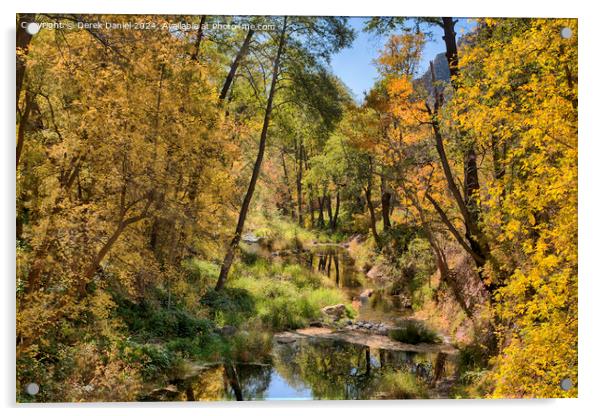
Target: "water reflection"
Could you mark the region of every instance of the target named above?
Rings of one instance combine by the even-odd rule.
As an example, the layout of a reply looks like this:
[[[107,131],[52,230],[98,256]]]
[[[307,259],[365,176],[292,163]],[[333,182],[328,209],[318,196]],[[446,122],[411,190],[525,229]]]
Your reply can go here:
[[[354,263],[347,250],[339,246],[323,245],[316,245],[309,250],[290,257],[284,261],[298,263],[304,265],[314,272],[321,273],[329,277],[337,287],[341,288],[352,302],[358,313],[356,319],[380,322],[391,322],[396,318],[408,315],[412,311],[405,307],[399,296],[387,296],[362,272],[356,269]],[[369,298],[360,295],[367,289],[373,289],[373,295]]]
[[[356,271],[353,265],[353,261],[345,251],[337,247],[330,247],[326,248],[315,248],[304,254],[309,269],[324,274],[334,280],[335,285],[340,288],[355,289],[360,288],[365,284],[365,280],[363,274]]]
[[[456,368],[444,353],[421,353],[398,351],[378,350],[333,340],[307,338],[286,344],[274,343],[273,354],[273,363],[269,365],[251,365],[219,366],[203,371],[178,385],[180,395],[170,400],[264,400],[319,399],[368,399],[378,397],[383,387],[380,382],[384,371],[396,371],[408,373],[426,385],[432,385],[437,381],[452,375]]]

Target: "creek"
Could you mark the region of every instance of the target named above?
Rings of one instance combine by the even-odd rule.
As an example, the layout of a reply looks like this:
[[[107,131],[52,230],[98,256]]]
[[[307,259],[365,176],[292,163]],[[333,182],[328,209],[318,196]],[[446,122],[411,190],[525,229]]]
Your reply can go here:
[[[151,400],[278,400],[387,398],[382,394],[385,374],[393,372],[408,373],[429,388],[429,397],[447,398],[449,387],[455,381],[457,351],[448,344],[403,344],[376,333],[349,326],[337,330],[316,327],[274,334],[270,363],[202,366],[166,388],[155,390]],[[325,275],[344,292],[357,311],[355,321],[392,325],[412,312],[404,307],[396,296],[361,296],[368,290],[378,291],[377,285],[363,273],[356,269],[346,248],[332,244],[315,244],[309,250],[274,253],[268,251],[257,242],[246,242],[243,249],[272,260],[298,264]]]

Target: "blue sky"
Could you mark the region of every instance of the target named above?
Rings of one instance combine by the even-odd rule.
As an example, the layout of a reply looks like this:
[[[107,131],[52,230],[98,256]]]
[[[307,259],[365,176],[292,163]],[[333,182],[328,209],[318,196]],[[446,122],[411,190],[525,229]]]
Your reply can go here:
[[[357,36],[352,46],[332,56],[331,65],[333,71],[352,91],[358,102],[362,100],[364,91],[369,91],[378,75],[376,68],[373,62],[387,40],[387,36],[378,36],[372,33],[366,33],[362,31],[366,18],[360,17],[351,17],[348,22],[357,31]],[[434,58],[438,53],[445,52],[445,46],[442,39],[443,31],[438,27],[431,27],[431,31],[433,35],[425,46],[420,72],[424,72],[428,66],[428,62]],[[456,26],[456,31],[459,36],[474,27],[474,22],[464,19],[460,19]]]

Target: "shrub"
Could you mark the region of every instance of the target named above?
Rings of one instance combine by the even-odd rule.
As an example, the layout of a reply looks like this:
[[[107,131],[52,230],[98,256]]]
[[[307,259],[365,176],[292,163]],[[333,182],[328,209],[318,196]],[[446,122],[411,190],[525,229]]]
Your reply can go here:
[[[204,295],[201,301],[201,304],[209,308],[214,319],[218,313],[223,317],[224,323],[232,325],[238,325],[245,319],[254,315],[256,310],[255,305],[255,300],[247,289],[236,287],[227,287],[219,291],[210,290]]]
[[[185,310],[175,303],[168,307],[161,302],[144,301],[139,303],[136,303],[128,299],[117,297],[117,314],[128,327],[131,333],[136,333],[140,339],[161,338],[193,337],[211,332],[214,326],[210,320],[196,317]]]
[[[217,264],[208,261],[200,260],[196,258],[191,258],[182,262],[182,266],[189,281],[199,284],[201,286],[206,286],[216,282],[219,274],[220,268]]]

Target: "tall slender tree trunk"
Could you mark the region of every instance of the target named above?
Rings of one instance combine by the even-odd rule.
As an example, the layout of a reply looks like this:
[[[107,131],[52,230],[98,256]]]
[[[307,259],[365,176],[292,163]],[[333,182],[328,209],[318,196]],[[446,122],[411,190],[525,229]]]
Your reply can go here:
[[[287,212],[285,214],[289,212],[292,220],[295,220],[295,209],[293,201],[292,190],[290,184],[288,171],[286,163],[286,157],[284,151],[285,150],[281,150],[281,157],[285,184],[287,201],[286,202],[286,208]]]
[[[487,256],[488,250],[487,246],[481,243],[481,234],[477,223],[474,219],[465,200],[462,195],[455,181],[446,152],[437,116],[441,103],[442,98],[438,92],[435,92],[435,99],[434,112],[431,113],[431,126],[433,130],[437,152],[439,156],[448,187],[459,209],[465,224],[465,235],[471,247],[471,251],[477,254],[474,258],[478,267],[483,267]],[[430,67],[432,80],[435,81],[435,75],[432,61]]]
[[[449,267],[443,248],[438,243],[436,236],[417,197],[412,192],[408,192],[405,189],[407,195],[418,212],[423,228],[426,232],[427,238],[431,247],[431,249],[435,257],[437,267],[440,273],[441,280],[449,286],[453,296],[468,317],[472,318],[474,312],[469,307],[460,288],[459,282],[457,280],[457,274],[452,272]]]
[[[337,190],[335,198],[335,208],[333,217],[333,221],[331,225],[332,232],[333,231],[335,231],[337,227],[339,211],[340,207],[340,192]]]
[[[376,220],[375,209],[371,199],[371,185],[370,183],[364,188],[366,200],[370,216],[370,225],[373,236],[378,246],[380,243],[379,236],[376,227]]]
[[[303,194],[302,189],[303,167],[303,142],[301,141],[298,147],[297,158],[298,158],[297,163],[298,162],[296,178],[297,204],[297,212],[298,224],[303,227],[304,223],[303,210]]]
[[[203,38],[204,33],[203,33],[207,15],[203,15],[200,21],[196,39],[195,41],[194,52],[192,56],[193,61],[194,60],[199,60],[200,54],[200,48],[201,42]]]
[[[29,45],[32,38],[32,35],[27,32],[23,25],[27,23],[35,21],[35,14],[20,14],[17,21],[16,48],[22,53],[17,54],[16,63],[16,107],[18,108],[19,100],[24,80],[26,67],[25,60],[29,50]]]
[[[259,175],[266,145],[269,126],[280,68],[280,61],[284,49],[287,25],[287,17],[283,17],[283,27],[281,32],[276,56],[274,61],[271,84],[267,102],[259,144],[258,152],[254,166],[251,179],[241,207],[235,233],[227,249],[215,289],[220,291],[224,287],[243,231],[246,218]]]
[[[390,215],[391,211],[391,193],[388,191],[386,181],[383,174],[381,178],[381,207],[383,222],[383,228],[385,231],[390,229],[391,227]]]
[[[442,17],[442,19],[444,34],[443,39],[446,46],[446,57],[450,73],[452,86],[456,89],[457,87],[457,80],[456,78],[459,72],[458,67],[458,52],[456,40],[455,23],[454,19],[450,17]]]
[[[241,47],[232,63],[228,74],[221,91],[219,97],[220,100],[224,100],[233,81],[236,74],[237,69],[241,61],[244,57],[247,54],[252,37],[255,30],[249,29]]]
[[[90,265],[84,274],[84,279],[80,280],[79,289],[80,295],[84,295],[86,285],[97,271],[101,263],[122,234],[129,226],[138,222],[148,217],[148,211],[154,201],[154,194],[152,191],[147,197],[145,204],[140,214],[126,218],[125,219],[126,211],[124,203],[122,203],[122,211],[116,228],[94,257]],[[125,196],[125,189],[123,193]]]
[[[319,212],[318,215],[318,226],[319,228],[323,228],[325,224],[324,215],[324,211],[325,197],[318,197]]]
[[[333,224],[333,218],[332,201],[331,196],[330,194],[326,195],[326,193],[324,196],[326,203],[327,212],[329,221],[329,227],[332,228]]]
[[[314,202],[313,189],[311,185],[308,186],[309,190],[309,205],[311,229],[315,227],[315,215]]]
[[[480,188],[478,173],[477,158],[475,148],[473,144],[469,143],[464,152],[464,202],[467,218],[465,218],[466,226],[466,238],[470,242],[472,249],[483,257],[488,257],[489,253],[489,249],[483,239],[479,227],[480,209],[478,203]],[[456,91],[458,87],[457,78],[459,74],[458,63],[458,52],[456,40],[455,26],[456,22],[452,17],[443,17],[442,19],[444,34],[443,38],[446,46],[446,56],[450,72],[452,86]],[[477,264],[481,267],[485,264]]]
[[[25,131],[27,127],[29,120],[29,116],[31,112],[32,106],[32,102],[33,98],[31,93],[26,92],[25,105],[24,109],[19,119],[19,124],[17,134],[16,160],[16,168],[18,169],[21,156],[24,144],[25,138]]]
[[[242,392],[242,389],[240,385],[238,374],[236,368],[233,364],[227,364],[223,367],[225,367],[225,374],[232,389],[235,395],[236,401],[242,401],[244,400]]]
[[[339,287],[340,277],[339,261],[338,254],[334,254],[335,273],[335,283],[337,287]]]

